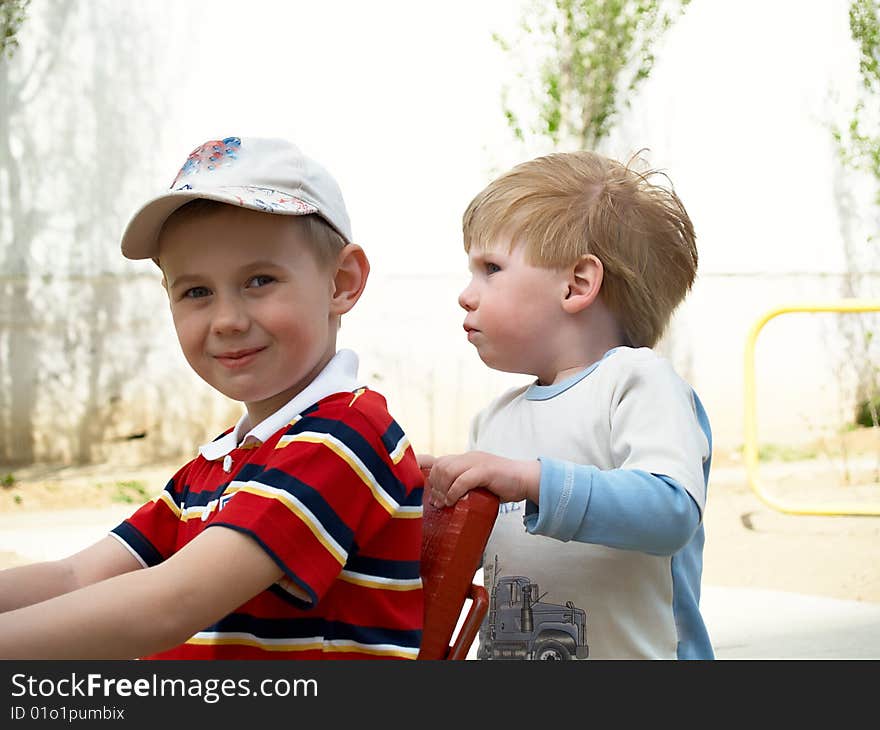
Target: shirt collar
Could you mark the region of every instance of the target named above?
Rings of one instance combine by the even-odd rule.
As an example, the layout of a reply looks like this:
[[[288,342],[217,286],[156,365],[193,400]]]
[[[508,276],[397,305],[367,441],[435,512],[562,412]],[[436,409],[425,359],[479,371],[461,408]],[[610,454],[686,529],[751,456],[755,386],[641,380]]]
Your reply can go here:
[[[199,447],[199,452],[206,460],[213,461],[227,456],[232,450],[249,441],[263,442],[292,420],[304,410],[326,397],[339,392],[350,392],[358,388],[357,373],[359,361],[356,353],[347,349],[339,350],[319,374],[301,391],[277,411],[252,428],[247,433],[243,433],[248,422],[246,412],[240,419],[232,431],[217,439]]]
[[[566,391],[581,381],[591,373],[607,358],[621,347],[616,347],[607,351],[599,361],[593,363],[581,371],[556,384],[548,385],[539,385],[535,382],[529,386],[525,393],[525,399],[534,401],[547,400],[557,396]]]

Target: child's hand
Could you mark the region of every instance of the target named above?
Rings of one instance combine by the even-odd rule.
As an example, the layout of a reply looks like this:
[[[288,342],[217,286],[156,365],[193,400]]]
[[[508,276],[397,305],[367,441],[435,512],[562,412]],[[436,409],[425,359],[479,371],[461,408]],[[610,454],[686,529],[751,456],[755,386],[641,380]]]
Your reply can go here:
[[[418,464],[421,469],[431,469],[435,461],[435,457],[430,454],[417,454],[416,456]]]
[[[538,461],[513,460],[478,451],[435,458],[426,484],[429,494],[430,504],[435,507],[451,506],[473,488],[483,487],[499,496],[501,502],[516,502],[526,498],[538,504],[540,481],[540,465]]]

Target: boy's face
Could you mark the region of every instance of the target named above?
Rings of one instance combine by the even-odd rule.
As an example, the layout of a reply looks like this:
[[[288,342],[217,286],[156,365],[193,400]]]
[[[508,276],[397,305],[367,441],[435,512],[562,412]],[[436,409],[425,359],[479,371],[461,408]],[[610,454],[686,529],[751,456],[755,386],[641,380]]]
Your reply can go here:
[[[459,295],[459,303],[467,312],[464,323],[468,339],[476,348],[480,357],[487,366],[500,371],[537,375],[542,381],[555,378],[551,339],[564,314],[560,301],[567,287],[565,271],[534,266],[526,262],[524,248],[518,244],[509,252],[507,241],[499,241],[490,250],[469,251],[470,284]]]
[[[171,223],[161,234],[158,257],[168,293],[174,324],[184,355],[194,371],[210,385],[228,397],[246,403],[252,427],[285,404],[320,372],[335,352],[336,320],[329,308],[334,285],[329,268],[319,264],[300,226],[289,217],[230,207],[209,214]]]

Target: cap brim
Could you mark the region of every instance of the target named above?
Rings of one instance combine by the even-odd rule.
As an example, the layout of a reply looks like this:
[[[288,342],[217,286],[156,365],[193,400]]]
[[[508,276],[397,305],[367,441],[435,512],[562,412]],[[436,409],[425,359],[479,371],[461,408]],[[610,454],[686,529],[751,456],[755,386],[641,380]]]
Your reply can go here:
[[[176,193],[170,193],[149,202],[134,214],[123,233],[121,244],[122,253],[127,258],[137,260],[141,259],[156,258],[158,254],[158,236],[164,223],[173,212],[184,204],[202,196],[190,191]]]
[[[198,199],[213,200],[239,207],[282,215],[298,215],[321,214],[315,205],[285,193],[283,199],[272,199],[279,192],[263,188],[229,187],[229,192],[190,190],[168,191],[145,204],[132,216],[122,236],[121,249],[124,257],[135,260],[158,258],[159,235],[165,222],[174,211],[191,201]]]

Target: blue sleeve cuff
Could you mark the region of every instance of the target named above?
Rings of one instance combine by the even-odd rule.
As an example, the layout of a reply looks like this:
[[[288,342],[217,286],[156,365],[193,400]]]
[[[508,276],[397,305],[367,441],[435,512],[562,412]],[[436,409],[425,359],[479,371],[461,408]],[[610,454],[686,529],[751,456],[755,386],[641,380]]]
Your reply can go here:
[[[657,555],[672,555],[686,545],[698,528],[701,520],[700,510],[690,494],[677,482],[667,477],[638,470],[615,469],[603,471],[594,466],[541,457],[540,501],[537,510],[527,510],[524,522],[527,531],[564,541],[571,540],[645,552]]]
[[[523,517],[527,531],[533,534],[541,534],[565,541],[573,539],[588,509],[591,492],[592,479],[587,470],[596,468],[576,465],[572,462],[541,457],[539,461],[541,466],[539,501],[538,510]]]

